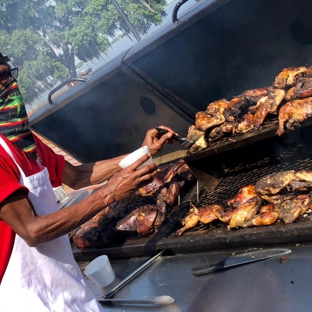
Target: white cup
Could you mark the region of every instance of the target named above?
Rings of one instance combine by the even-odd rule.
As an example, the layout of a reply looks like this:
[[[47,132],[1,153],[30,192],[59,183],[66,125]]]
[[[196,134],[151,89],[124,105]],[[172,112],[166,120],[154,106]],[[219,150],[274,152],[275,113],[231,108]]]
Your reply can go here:
[[[146,154],[148,154],[150,155],[150,152],[148,146],[144,146],[140,148],[128,155],[119,162],[119,166],[124,169],[125,168],[130,165],[141,157]],[[147,165],[152,164],[154,163],[153,158],[150,156],[150,158],[139,167],[136,169],[139,169]]]
[[[108,258],[105,254],[96,258],[88,264],[84,271],[84,274],[100,287],[103,288],[107,286],[113,282],[115,278],[115,274]]]

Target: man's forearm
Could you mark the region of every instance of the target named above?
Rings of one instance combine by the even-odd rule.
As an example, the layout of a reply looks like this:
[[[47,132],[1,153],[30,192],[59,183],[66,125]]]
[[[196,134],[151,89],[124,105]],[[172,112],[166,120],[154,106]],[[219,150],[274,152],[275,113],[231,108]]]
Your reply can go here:
[[[63,174],[63,183],[74,189],[78,189],[93,185],[100,184],[108,180],[117,172],[121,170],[120,166],[118,165],[121,159],[125,157],[125,155],[108,160],[105,160],[87,164],[83,164],[78,166],[73,166],[67,162]]]
[[[27,196],[24,192],[19,191],[11,195],[0,208],[0,218],[10,226],[13,230],[15,232],[25,240],[29,246],[33,247],[37,245],[54,239],[68,233],[87,221],[108,205],[115,201],[110,190],[104,187],[77,204],[65,208],[53,213],[41,216],[37,216],[32,205]]]

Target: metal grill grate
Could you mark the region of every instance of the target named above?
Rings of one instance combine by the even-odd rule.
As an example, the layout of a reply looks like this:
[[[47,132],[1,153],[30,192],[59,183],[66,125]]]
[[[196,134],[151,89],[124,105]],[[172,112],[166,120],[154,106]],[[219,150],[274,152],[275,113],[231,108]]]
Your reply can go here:
[[[312,154],[311,150],[311,157],[307,157],[306,153],[301,153],[305,157],[300,160],[300,151],[305,147],[299,144],[296,148],[286,152],[277,159],[273,160],[269,158],[264,159],[261,161],[256,163],[242,164],[234,168],[229,168],[228,171],[214,190],[210,192],[206,192],[201,199],[200,206],[208,204],[219,204],[226,206],[227,201],[235,196],[241,187],[256,183],[261,178],[269,174],[289,170],[312,170],[312,159],[311,161]]]

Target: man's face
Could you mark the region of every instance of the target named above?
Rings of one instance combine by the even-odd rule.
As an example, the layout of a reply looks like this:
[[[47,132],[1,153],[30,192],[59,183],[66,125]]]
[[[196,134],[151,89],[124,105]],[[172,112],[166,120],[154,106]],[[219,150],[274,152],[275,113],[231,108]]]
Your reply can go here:
[[[9,82],[10,78],[9,72],[10,66],[7,64],[0,64],[0,90]]]

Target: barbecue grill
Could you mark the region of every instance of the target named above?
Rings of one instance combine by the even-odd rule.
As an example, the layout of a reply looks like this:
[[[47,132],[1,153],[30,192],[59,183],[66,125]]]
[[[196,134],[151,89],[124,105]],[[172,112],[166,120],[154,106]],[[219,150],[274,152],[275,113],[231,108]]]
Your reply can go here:
[[[84,162],[93,161],[108,157],[112,157],[135,150],[141,142],[141,136],[150,126],[169,125],[182,136],[186,134],[188,126],[194,122],[195,112],[206,109],[208,103],[223,98],[230,99],[246,90],[270,86],[275,76],[285,67],[310,66],[312,48],[309,29],[311,22],[312,1],[302,0],[287,1],[287,7],[284,0],[215,0],[201,2],[175,22],[166,25],[135,45],[98,74],[93,73],[80,95],[65,98],[59,106],[55,106],[42,117],[31,118],[30,123],[32,128]],[[200,197],[199,206],[211,203],[223,204],[237,193],[240,187],[254,183],[266,174],[291,169],[312,169],[310,144],[311,120],[305,122],[294,131],[289,131],[279,138],[276,134],[278,120],[273,117],[264,122],[262,129],[245,134],[228,137],[210,144],[207,149],[184,157],[204,190]],[[291,243],[310,242],[311,224],[308,216],[295,223],[286,225],[280,222],[267,227],[230,230],[221,225],[199,226],[179,237],[175,235],[175,230],[180,226],[177,220],[179,211],[174,211],[158,232],[145,238],[131,238],[121,246],[114,246],[103,249],[83,250],[74,250],[75,257],[80,260],[90,259],[104,253],[113,258],[154,254],[156,250],[167,248],[174,253]],[[154,103],[156,114],[147,116],[142,109],[141,103]],[[198,200],[194,189],[184,199],[184,203]],[[104,126],[111,129],[109,137],[97,135]],[[132,118],[120,125],[119,121],[123,111]],[[109,99],[104,105],[94,99]],[[63,128],[62,134],[50,129]],[[80,111],[89,112],[87,116]],[[64,137],[64,131],[70,135]]]

